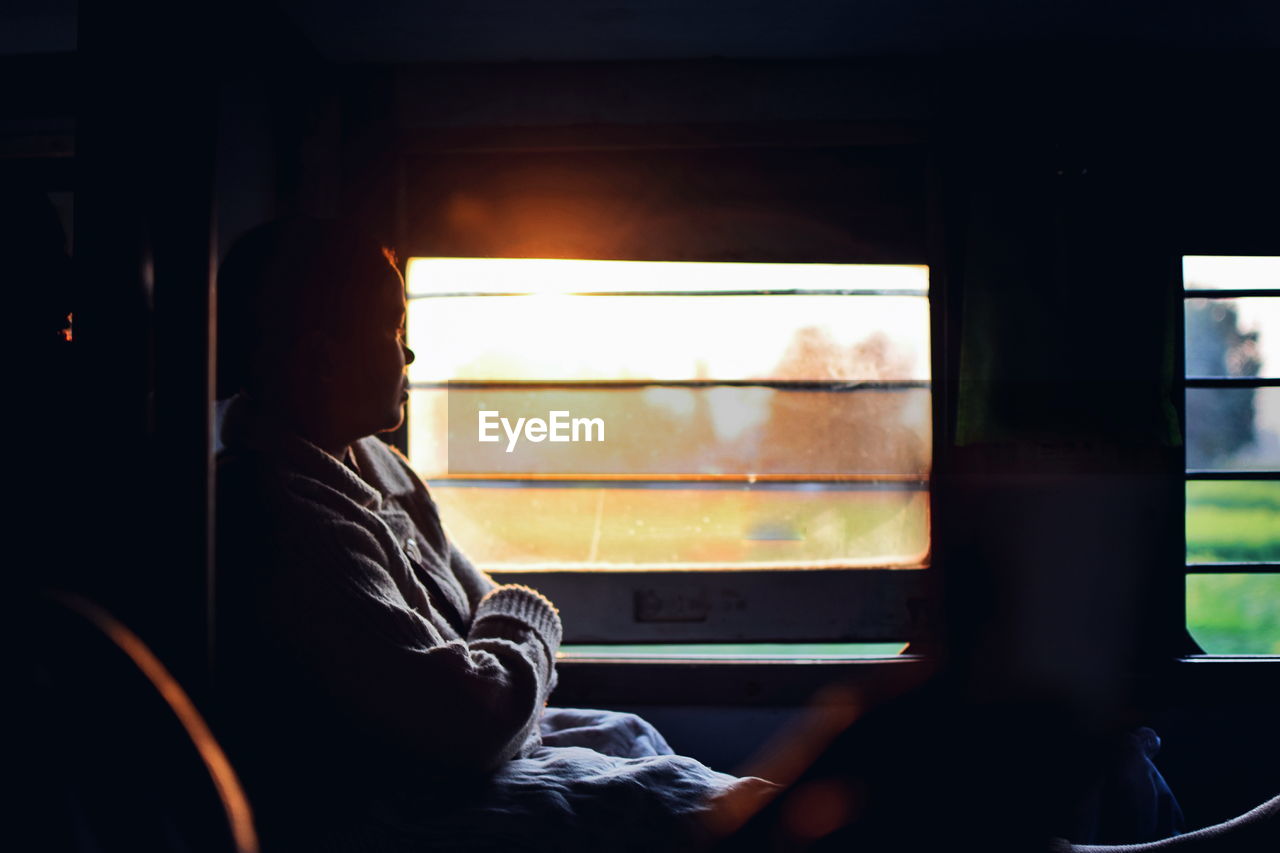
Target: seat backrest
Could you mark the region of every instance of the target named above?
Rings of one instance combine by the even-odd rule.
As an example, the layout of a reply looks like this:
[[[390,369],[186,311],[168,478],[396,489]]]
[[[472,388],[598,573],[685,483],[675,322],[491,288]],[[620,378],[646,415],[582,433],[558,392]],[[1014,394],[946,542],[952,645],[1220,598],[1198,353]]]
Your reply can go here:
[[[38,845],[33,849],[143,853],[257,853],[258,843],[247,799],[226,756],[187,694],[144,643],[110,614],[83,599],[62,595],[37,596],[21,615],[18,626],[24,658],[18,662],[18,706],[28,716],[20,727],[18,774],[29,801],[21,820]]]

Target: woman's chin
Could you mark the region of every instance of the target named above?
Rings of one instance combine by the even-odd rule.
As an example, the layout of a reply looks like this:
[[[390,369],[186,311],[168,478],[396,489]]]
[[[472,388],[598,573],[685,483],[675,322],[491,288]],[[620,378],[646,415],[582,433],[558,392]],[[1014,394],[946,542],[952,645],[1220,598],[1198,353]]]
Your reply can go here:
[[[390,425],[383,431],[393,431],[399,429],[403,424],[405,420],[405,413],[403,403],[397,410],[395,416],[389,419]]]

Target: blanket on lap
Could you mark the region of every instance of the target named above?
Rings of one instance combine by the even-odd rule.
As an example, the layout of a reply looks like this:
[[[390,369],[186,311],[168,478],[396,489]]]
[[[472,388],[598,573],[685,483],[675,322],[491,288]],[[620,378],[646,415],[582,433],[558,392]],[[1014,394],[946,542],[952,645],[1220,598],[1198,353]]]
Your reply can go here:
[[[314,849],[327,853],[427,853],[639,853],[696,851],[709,840],[704,819],[722,796],[768,799],[777,786],[755,777],[736,777],[712,770],[694,759],[673,754],[660,733],[638,716],[610,711],[548,708],[542,720],[543,744],[526,756],[509,761],[463,799],[440,804],[431,796],[406,790],[374,806],[355,820],[339,820],[324,828]]]

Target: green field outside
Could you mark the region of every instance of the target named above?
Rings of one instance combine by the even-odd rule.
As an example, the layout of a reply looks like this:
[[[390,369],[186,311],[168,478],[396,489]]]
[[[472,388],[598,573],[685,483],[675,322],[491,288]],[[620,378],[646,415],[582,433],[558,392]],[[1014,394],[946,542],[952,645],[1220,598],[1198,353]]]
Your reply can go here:
[[[1205,651],[1211,654],[1280,654],[1280,575],[1203,574],[1187,576],[1187,622],[1189,631]]]
[[[785,564],[852,556],[870,561],[908,560],[928,546],[927,504],[920,493],[870,493],[853,500],[846,494],[694,493],[605,490],[502,490],[438,488],[435,493],[454,535],[478,561],[512,568],[557,562],[606,569],[612,564]],[[1196,481],[1187,483],[1187,563],[1280,562],[1280,481]],[[1190,574],[1187,580],[1187,627],[1203,648],[1211,654],[1280,654],[1280,574]],[[670,650],[677,654],[725,654],[728,648]],[[829,654],[848,654],[849,650],[830,649]]]
[[[1235,562],[1280,562],[1280,482],[1260,481],[1193,481],[1187,483],[1187,562],[1194,563]]]
[[[1186,535],[1188,563],[1253,562],[1280,562],[1280,482],[1246,481],[1196,481],[1187,483]],[[1187,579],[1187,623],[1189,631],[1206,652],[1213,654],[1280,654],[1280,574],[1190,574]]]

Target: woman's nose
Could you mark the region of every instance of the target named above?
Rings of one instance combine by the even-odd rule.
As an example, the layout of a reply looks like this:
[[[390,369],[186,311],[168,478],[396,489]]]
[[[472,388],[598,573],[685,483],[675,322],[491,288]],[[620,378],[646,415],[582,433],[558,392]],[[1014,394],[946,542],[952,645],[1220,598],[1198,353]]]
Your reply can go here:
[[[415,352],[406,345],[402,345],[404,356],[405,365],[407,366],[413,363],[416,358]]]

